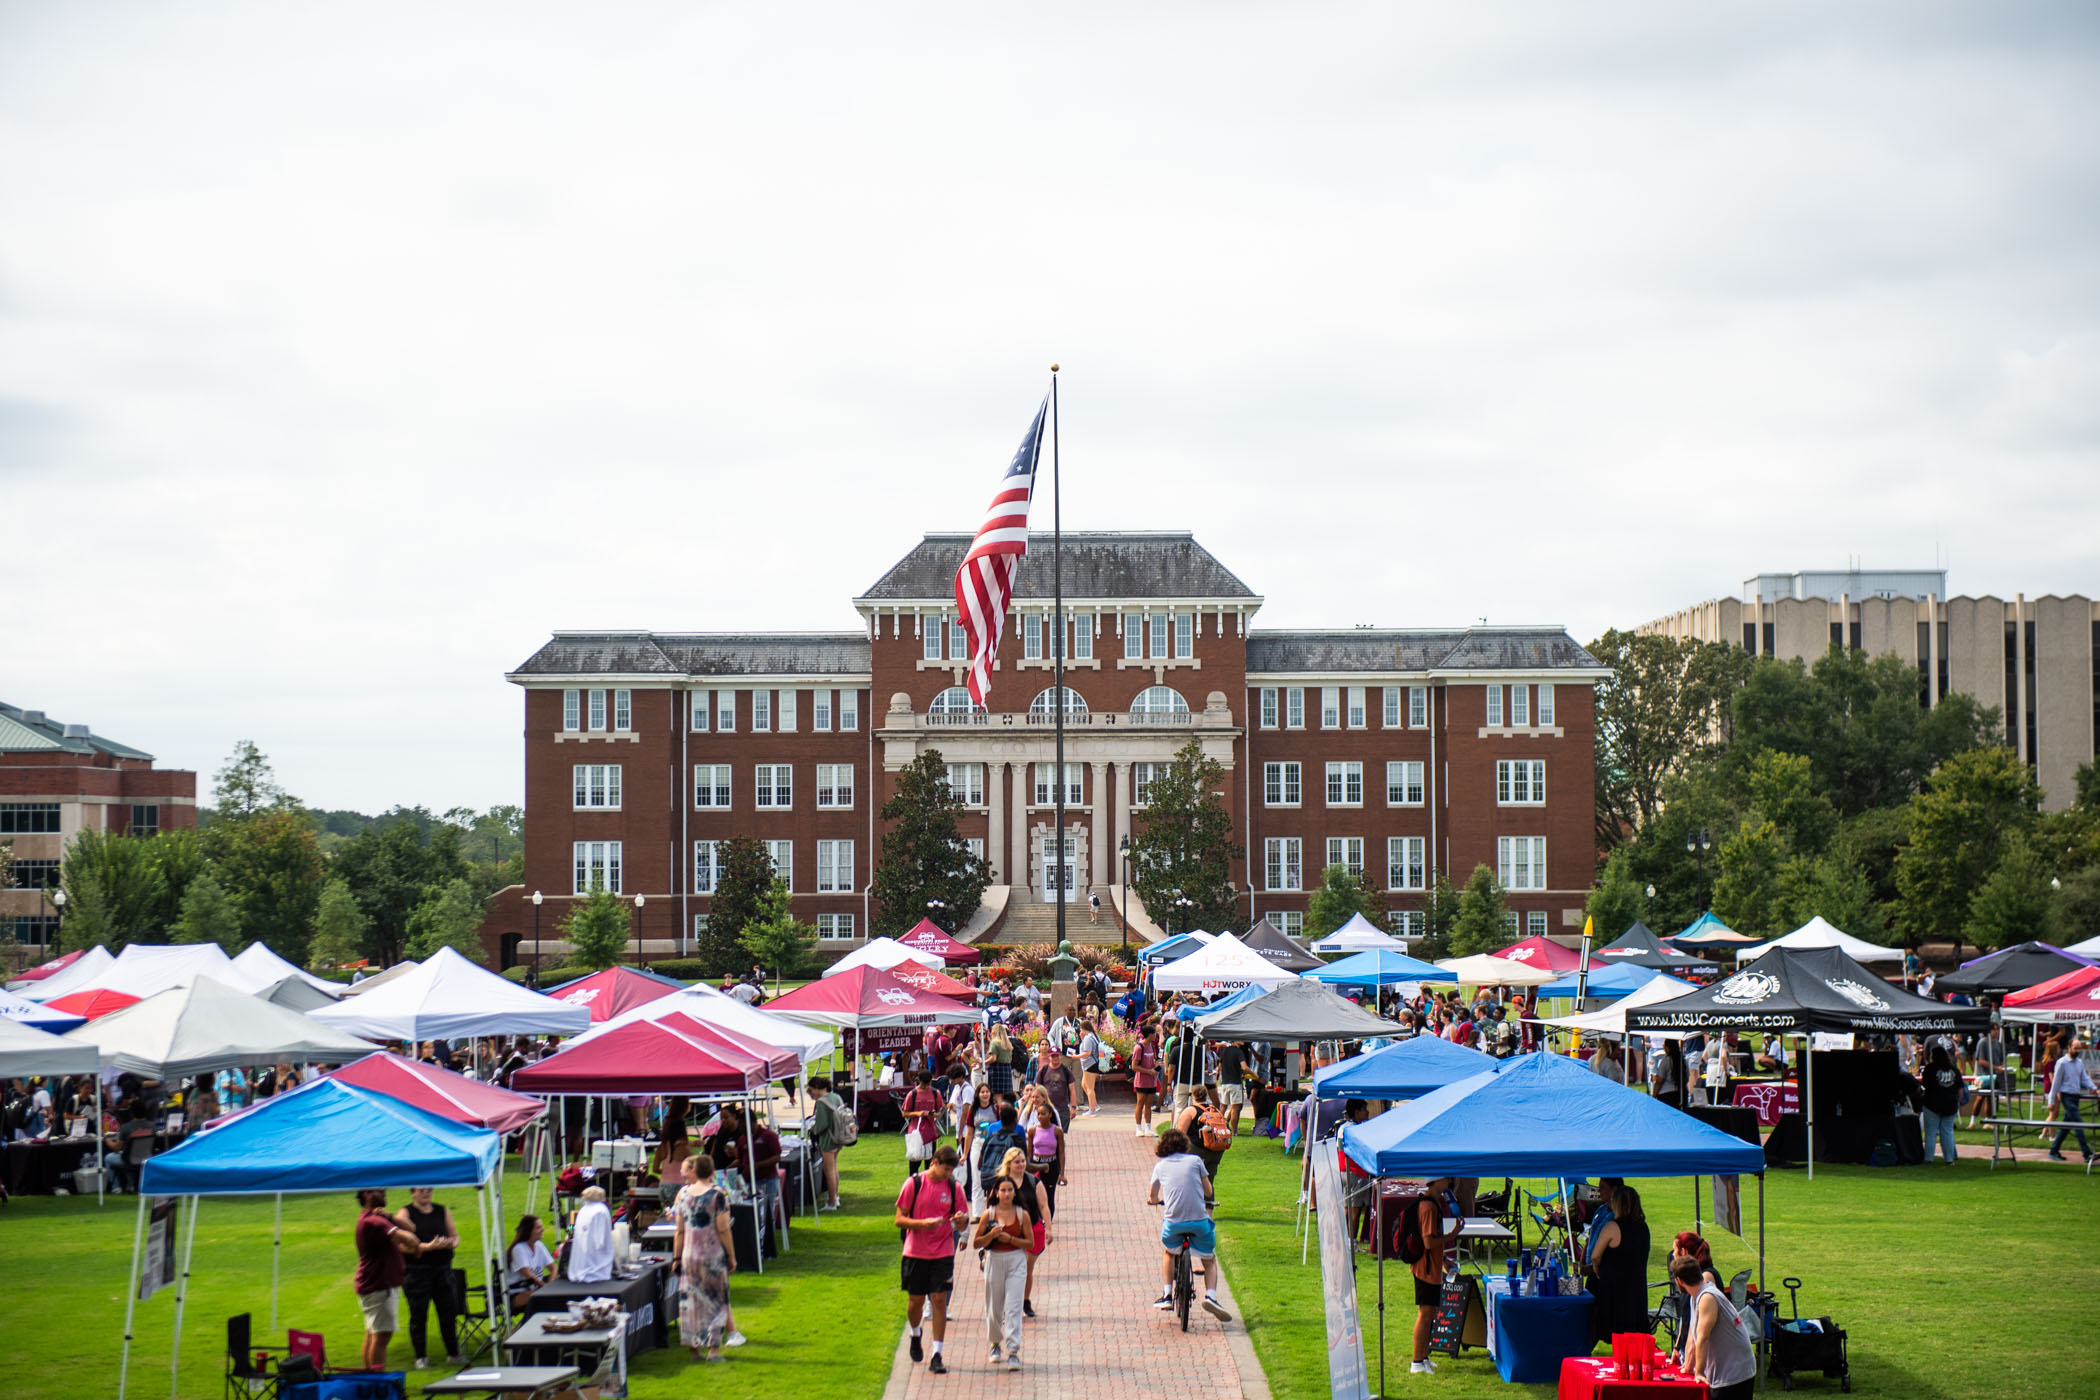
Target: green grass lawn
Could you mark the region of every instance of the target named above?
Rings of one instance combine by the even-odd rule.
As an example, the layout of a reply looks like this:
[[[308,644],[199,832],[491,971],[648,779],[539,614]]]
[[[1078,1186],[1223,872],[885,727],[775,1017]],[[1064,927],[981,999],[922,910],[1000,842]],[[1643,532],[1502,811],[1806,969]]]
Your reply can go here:
[[[842,1211],[794,1229],[792,1252],[731,1282],[737,1323],[751,1340],[724,1365],[706,1367],[705,1384],[682,1348],[649,1353],[636,1364],[630,1393],[642,1400],[690,1396],[702,1389],[713,1398],[797,1396],[797,1400],[861,1400],[880,1395],[902,1325],[891,1202],[902,1171],[901,1144],[894,1138],[874,1138],[842,1153]],[[115,1394],[136,1200],[126,1195],[98,1208],[91,1198],[21,1197],[0,1211],[0,1335],[13,1340],[18,1363],[4,1393],[19,1400],[64,1400]],[[363,1327],[350,1284],[355,1206],[348,1194],[286,1198],[278,1336],[268,1338],[271,1201],[207,1198],[198,1217],[191,1291],[185,1305],[180,1396],[206,1398],[223,1394],[225,1319],[244,1310],[254,1316],[257,1342],[282,1344],[286,1324],[325,1334],[331,1359],[355,1361]],[[171,1288],[138,1305],[130,1393],[148,1397],[168,1395],[174,1295]],[[439,1193],[472,1241],[472,1193],[455,1189]],[[512,1216],[523,1209],[524,1187],[514,1162],[505,1192]],[[405,1309],[390,1361],[403,1369],[410,1363]],[[441,1365],[422,1376],[450,1375]]]
[[[1788,1316],[1781,1277],[1800,1277],[1803,1314],[1832,1317],[1848,1331],[1854,1390],[1909,1400],[2100,1395],[2100,1354],[2093,1327],[2093,1231],[2100,1222],[2100,1179],[2088,1181],[2077,1166],[2031,1165],[1991,1173],[1984,1162],[1963,1162],[1953,1169],[1820,1166],[1812,1184],[1801,1170],[1771,1172],[1767,1179],[1767,1280]],[[1323,1400],[1329,1393],[1317,1244],[1303,1267],[1293,1226],[1299,1164],[1267,1140],[1243,1136],[1220,1169],[1218,1221],[1221,1257],[1277,1400]],[[1388,1392],[1465,1396],[1551,1395],[1552,1386],[1512,1387],[1500,1381],[1484,1351],[1470,1349],[1456,1362],[1441,1357],[1435,1378],[1410,1376],[1406,1369],[1413,1310],[1404,1268],[1388,1262]],[[1691,1224],[1691,1184],[1685,1180],[1639,1180],[1655,1243],[1650,1277],[1660,1280],[1670,1236]],[[1755,1264],[1754,1182],[1744,1182],[1747,1241],[1707,1228],[1724,1275]],[[1375,1263],[1360,1256],[1357,1283],[1367,1339],[1376,1337]],[[1795,1387],[1813,1393],[1822,1382],[1811,1375]],[[1368,1356],[1376,1388],[1376,1351]]]

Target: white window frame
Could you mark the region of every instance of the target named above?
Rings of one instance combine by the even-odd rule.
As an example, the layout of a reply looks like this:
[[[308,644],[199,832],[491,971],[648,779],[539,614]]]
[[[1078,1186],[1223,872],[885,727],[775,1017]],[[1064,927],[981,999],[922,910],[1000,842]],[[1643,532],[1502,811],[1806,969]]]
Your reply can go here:
[[[960,617],[948,619],[945,627],[948,645],[948,659],[952,661],[962,661],[970,659],[968,634],[964,623]]]
[[[817,934],[820,940],[835,941],[857,941],[858,936],[855,930],[856,916],[850,912],[825,912],[816,915]]]
[[[1259,691],[1259,728],[1273,730],[1279,727],[1280,712],[1278,689],[1274,687],[1261,687]]]
[[[1386,768],[1386,806],[1392,807],[1424,806],[1425,787],[1424,783],[1425,763],[1418,760],[1387,761]]]
[[[1342,687],[1327,686],[1321,689],[1320,729],[1337,729],[1341,727]]]
[[[1510,686],[1510,710],[1509,714],[1511,727],[1530,728],[1530,695],[1528,686],[1520,684]]]
[[[699,840],[694,842],[693,890],[694,894],[712,896],[719,887],[721,842],[713,840]]]
[[[594,884],[602,883],[606,890],[614,894],[621,893],[623,876],[622,841],[576,841],[572,850],[575,887],[573,893],[579,896],[589,896]]]
[[[581,691],[577,689],[566,689],[563,693],[563,732],[581,732]]]
[[[1403,711],[1402,700],[1402,688],[1395,686],[1382,687],[1382,704],[1381,727],[1388,730],[1399,729]]]
[[[936,661],[943,659],[943,641],[947,625],[941,619],[922,619],[921,625],[922,659]]]
[[[794,733],[797,727],[798,693],[795,689],[783,689],[778,692],[776,710],[776,733]]]
[[[737,707],[735,690],[723,690],[716,692],[716,733],[735,733]]]
[[[763,842],[773,865],[775,874],[785,885],[789,892],[793,893],[793,856],[794,842],[790,840],[769,840]]]
[[[613,693],[613,731],[623,733],[632,731],[632,712],[631,691],[626,689],[616,689]]]
[[[693,800],[697,810],[728,810],[731,806],[733,783],[732,779],[733,765],[726,763],[714,764],[695,764],[693,771]]]
[[[754,733],[771,732],[773,717],[773,693],[769,690],[752,690],[751,695],[751,728]]]
[[[1132,763],[1132,807],[1136,808],[1149,806],[1152,785],[1164,772],[1168,765],[1160,762],[1142,761]]]
[[[1143,614],[1131,612],[1120,614],[1125,659],[1140,659],[1143,655]]]
[[[1263,916],[1268,918],[1280,932],[1289,938],[1297,938],[1302,931],[1304,915],[1302,911],[1288,910],[1270,910]]]
[[[1301,730],[1305,727],[1304,720],[1304,687],[1286,687],[1285,692],[1285,729]]]
[[[1300,891],[1303,886],[1302,857],[1302,837],[1271,837],[1265,839],[1264,862],[1265,890],[1284,892]]]
[[[1485,726],[1491,728],[1503,728],[1504,708],[1504,687],[1500,684],[1485,686],[1486,705],[1484,721]]]
[[[1537,726],[1543,728],[1551,728],[1555,725],[1554,687],[1552,683],[1543,682],[1538,685],[1538,693],[1535,718]]]
[[[1531,910],[1526,913],[1526,925],[1527,935],[1533,937],[1545,937],[1548,929],[1548,920],[1546,910]]]
[[[1497,841],[1497,859],[1498,877],[1505,890],[1535,892],[1546,890],[1546,838],[1542,836],[1498,836]]]
[[[1364,842],[1361,836],[1326,837],[1326,859],[1322,870],[1337,864],[1345,866],[1356,880],[1361,881],[1363,874]]]
[[[836,764],[817,764],[816,769],[816,802],[819,810],[849,810],[854,806],[855,766],[849,763]]]
[[[1172,624],[1170,614],[1165,612],[1155,612],[1148,615],[1147,626],[1150,642],[1147,658],[1155,660],[1170,659],[1172,640],[1170,633]]]
[[[1190,659],[1193,655],[1194,614],[1186,612],[1174,614],[1173,629],[1174,658],[1179,659]]]
[[[1423,685],[1409,686],[1408,705],[1408,728],[1427,728],[1429,723],[1428,687]]]
[[[1496,761],[1496,780],[1497,806],[1545,806],[1545,761],[1541,759],[1516,759]]]
[[[791,810],[793,803],[793,764],[755,764],[754,773],[754,787],[755,807],[759,810]]]
[[[573,793],[575,810],[618,810],[621,806],[621,764],[578,764],[573,766]]]
[[[1299,807],[1302,803],[1302,764],[1295,761],[1273,761],[1264,763],[1264,807]]]
[[[985,806],[985,765],[981,763],[947,763],[945,773],[945,782],[949,792],[965,807],[980,808]]]
[[[1035,611],[1024,614],[1022,621],[1023,633],[1023,653],[1025,659],[1038,660],[1043,658],[1043,616]]]
[[[1387,864],[1388,868],[1386,889],[1393,891],[1420,890],[1426,888],[1425,838],[1418,836],[1395,836],[1388,838]]]
[[[1053,806],[1056,800],[1054,771],[1058,765],[1052,763],[1033,764],[1035,807]],[[1065,766],[1066,806],[1083,805],[1083,786],[1084,764],[1068,762]]]
[[[1347,688],[1345,720],[1346,727],[1352,729],[1366,729],[1368,724],[1366,687],[1357,686]]]
[[[1361,807],[1363,803],[1363,764],[1359,761],[1328,761],[1325,766],[1325,805],[1329,807]]]
[[[854,842],[849,839],[820,839],[816,842],[817,882],[817,893],[851,893],[854,889]]]
[[[588,693],[588,723],[590,732],[605,732],[607,728],[607,692],[603,689],[590,689]]]
[[[1073,641],[1071,655],[1073,659],[1093,659],[1093,613],[1078,613],[1072,615]]]
[[[712,693],[705,690],[696,690],[689,694],[689,724],[692,732],[709,732],[711,727]]]
[[[1395,936],[1405,939],[1420,938],[1426,933],[1426,917],[1423,910],[1395,910],[1388,912],[1387,919],[1389,927]]]
[[[849,689],[838,692],[837,728],[842,732],[858,731],[858,691]]]
[[[833,726],[834,691],[820,688],[811,691],[812,732],[831,733]]]

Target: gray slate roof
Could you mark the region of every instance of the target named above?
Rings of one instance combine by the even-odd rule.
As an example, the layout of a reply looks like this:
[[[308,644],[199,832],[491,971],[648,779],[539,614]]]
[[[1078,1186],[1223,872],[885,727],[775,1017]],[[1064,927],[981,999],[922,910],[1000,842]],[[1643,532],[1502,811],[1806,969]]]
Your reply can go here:
[[[0,702],[0,752],[65,752],[79,754],[106,753],[116,757],[152,761],[153,755],[93,734],[83,725],[53,720],[39,711],[27,710]]]
[[[1519,628],[1353,629],[1334,631],[1282,631],[1250,629],[1247,642],[1247,670],[1251,673],[1425,672],[1439,670],[1531,670],[1600,668],[1600,663],[1560,627]]]
[[[560,632],[511,673],[515,677],[578,675],[622,675],[674,677],[867,674],[872,667],[868,637],[861,633],[697,634],[659,634],[643,632]]]
[[[1067,599],[1228,598],[1258,599],[1257,595],[1186,532],[1067,532],[1062,535],[1063,592]],[[869,588],[858,601],[914,601],[952,599],[955,575],[973,537],[969,533],[929,534]],[[1031,532],[1028,551],[1016,573],[1016,597],[1042,600],[1054,596],[1050,535]]]

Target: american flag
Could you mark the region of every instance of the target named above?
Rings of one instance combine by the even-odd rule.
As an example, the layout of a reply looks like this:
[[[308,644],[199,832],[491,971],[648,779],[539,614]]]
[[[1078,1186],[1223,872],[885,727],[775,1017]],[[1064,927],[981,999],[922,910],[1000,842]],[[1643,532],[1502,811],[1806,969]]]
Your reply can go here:
[[[1047,396],[1003,476],[955,579],[955,598],[973,658],[966,685],[974,702],[981,706],[988,704],[993,661],[1000,644],[1017,564],[1027,547],[1028,515],[1048,404]]]

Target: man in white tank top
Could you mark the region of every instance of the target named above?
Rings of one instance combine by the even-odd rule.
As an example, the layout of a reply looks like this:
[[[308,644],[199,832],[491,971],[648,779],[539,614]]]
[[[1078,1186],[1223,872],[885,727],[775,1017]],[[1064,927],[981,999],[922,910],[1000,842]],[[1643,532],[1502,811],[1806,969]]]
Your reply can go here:
[[[1673,1285],[1688,1295],[1690,1318],[1684,1357],[1685,1370],[1709,1383],[1712,1400],[1751,1400],[1758,1364],[1746,1321],[1693,1256],[1682,1256],[1671,1266]]]

